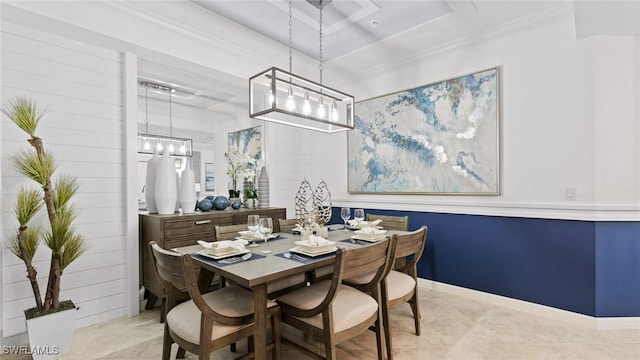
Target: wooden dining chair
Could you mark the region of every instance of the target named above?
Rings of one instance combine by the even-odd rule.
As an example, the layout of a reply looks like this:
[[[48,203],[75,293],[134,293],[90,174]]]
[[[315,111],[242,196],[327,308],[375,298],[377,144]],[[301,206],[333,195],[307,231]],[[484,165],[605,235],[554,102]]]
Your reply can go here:
[[[420,313],[418,295],[417,270],[417,263],[420,259],[424,250],[428,228],[423,226],[414,232],[399,235],[395,234],[391,237],[397,241],[393,262],[393,267],[382,284],[384,301],[383,308],[385,341],[387,345],[387,358],[392,360],[392,342],[390,330],[389,309],[396,307],[405,303],[409,304],[413,313],[415,330],[416,335],[420,336],[421,332],[420,325]],[[372,273],[354,277],[345,278],[344,283],[359,289],[366,291],[366,285],[374,275]]]
[[[289,233],[295,228],[298,223],[298,219],[278,219],[280,230],[280,232]]]
[[[281,294],[285,293],[290,290],[305,286],[306,282],[306,278],[305,274],[295,274],[290,276],[267,284],[267,292],[271,298],[274,298]],[[247,230],[247,224],[242,225],[231,225],[223,226],[215,225],[216,240],[231,240],[238,236],[239,236],[238,231]],[[222,285],[223,287],[226,283],[226,279],[221,279]]]
[[[239,231],[247,231],[247,224],[239,224],[237,225],[216,225],[214,228],[216,239],[216,241],[227,240],[232,240],[239,236],[240,236]]]
[[[381,220],[380,226],[381,226],[385,229],[389,230],[393,230],[408,231],[408,216],[397,216],[381,215],[377,214],[367,213],[364,220],[368,221]]]
[[[381,281],[389,271],[395,247],[395,239],[382,241],[368,246],[348,250],[338,249],[335,257],[333,277],[279,297],[277,301],[281,308],[283,322],[301,330],[306,334],[321,337],[325,345],[325,359],[336,359],[336,345],[366,331],[370,326],[375,325],[378,356],[378,360],[383,358],[384,337],[382,331]],[[355,277],[368,273],[375,273],[368,284],[360,284],[367,292],[360,291],[352,287],[342,284],[343,277]],[[312,357],[322,359],[323,357],[293,340],[284,338]]]
[[[197,280],[191,255],[187,254],[183,255],[160,248],[153,240],[149,245],[153,254],[154,264],[158,277],[167,294],[167,311],[164,332],[162,360],[170,360],[171,344],[176,343],[180,346],[178,358],[182,357],[181,349],[197,354],[200,360],[209,359],[211,352],[251,336],[255,334],[253,295],[249,290],[235,286],[230,286],[202,295],[197,285]],[[280,359],[280,310],[275,302],[268,300],[266,311],[271,321],[272,333],[272,341],[267,348],[272,350],[272,358]],[[177,297],[181,289],[186,287],[191,297],[189,301],[178,303]],[[245,357],[253,357],[252,352]]]

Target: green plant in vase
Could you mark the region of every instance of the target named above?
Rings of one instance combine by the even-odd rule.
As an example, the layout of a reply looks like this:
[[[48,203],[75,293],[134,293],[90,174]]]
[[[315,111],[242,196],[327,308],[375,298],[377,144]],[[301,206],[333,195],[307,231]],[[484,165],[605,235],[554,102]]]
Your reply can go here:
[[[254,208],[257,206],[258,198],[258,193],[257,189],[253,188],[249,188],[251,189],[244,189],[244,198],[245,202],[248,206],[249,207]]]
[[[27,319],[66,309],[75,307],[70,300],[59,302],[61,277],[65,269],[85,251],[85,242],[82,236],[76,233],[76,229],[73,223],[78,213],[71,204],[72,197],[77,193],[79,186],[76,177],[63,175],[53,178],[57,166],[51,153],[45,150],[42,139],[36,135],[36,129],[44,113],[38,109],[34,102],[26,98],[18,97],[3,107],[2,112],[23,131],[29,135],[28,143],[32,146],[31,150],[22,150],[10,158],[18,172],[37,183],[40,187],[36,189],[21,188],[16,197],[14,211],[18,224],[18,230],[8,239],[10,251],[24,262],[36,305],[36,307],[25,311]],[[32,262],[35,254],[41,242],[51,249],[50,266],[46,290],[43,299],[37,279],[37,271]],[[34,218],[43,207],[46,211],[49,224],[33,224]]]

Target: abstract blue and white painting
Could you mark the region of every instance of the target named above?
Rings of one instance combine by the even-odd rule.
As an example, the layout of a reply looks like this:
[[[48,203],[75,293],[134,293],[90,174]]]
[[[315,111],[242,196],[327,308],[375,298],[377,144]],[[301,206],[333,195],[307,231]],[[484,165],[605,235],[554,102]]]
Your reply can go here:
[[[408,193],[499,195],[499,168],[498,67],[487,70],[404,91],[378,97],[356,103],[355,129],[348,132],[348,189],[350,193]]]

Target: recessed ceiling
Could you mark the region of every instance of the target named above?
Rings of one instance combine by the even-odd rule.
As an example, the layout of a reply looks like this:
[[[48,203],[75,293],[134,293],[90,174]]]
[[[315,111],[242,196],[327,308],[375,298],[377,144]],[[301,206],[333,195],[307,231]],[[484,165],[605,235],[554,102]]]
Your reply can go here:
[[[328,60],[341,56],[350,52],[451,13],[453,9],[443,0],[415,1],[334,0],[323,7],[323,59]],[[254,31],[288,46],[289,42],[289,0],[211,1],[191,0],[196,4],[229,19]],[[293,48],[313,58],[319,58],[319,9],[306,1],[298,0],[292,2],[293,30],[292,28]]]

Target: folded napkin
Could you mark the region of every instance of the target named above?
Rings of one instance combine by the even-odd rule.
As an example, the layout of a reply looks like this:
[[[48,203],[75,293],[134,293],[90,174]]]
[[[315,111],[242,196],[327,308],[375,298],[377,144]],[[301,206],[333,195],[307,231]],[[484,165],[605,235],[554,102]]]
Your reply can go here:
[[[296,224],[296,226],[291,230],[294,232],[302,232],[303,228],[300,224]]]
[[[214,242],[210,242],[198,241],[198,243],[205,248],[210,249],[216,248],[214,249],[232,248],[238,251],[242,251],[245,250],[245,247],[249,242],[240,238],[239,240],[227,240]]]
[[[357,231],[358,233],[367,234],[382,234],[386,233],[386,230],[378,229],[377,228],[368,226],[369,227],[365,227],[358,231]]]
[[[370,221],[362,221],[358,222],[357,220],[348,220],[349,225],[353,227],[362,227],[360,228],[369,227],[374,227],[381,223],[380,219],[369,222]]]
[[[309,237],[308,241],[310,246],[323,246],[328,245],[334,243],[322,237],[317,236],[313,235],[309,235]]]

